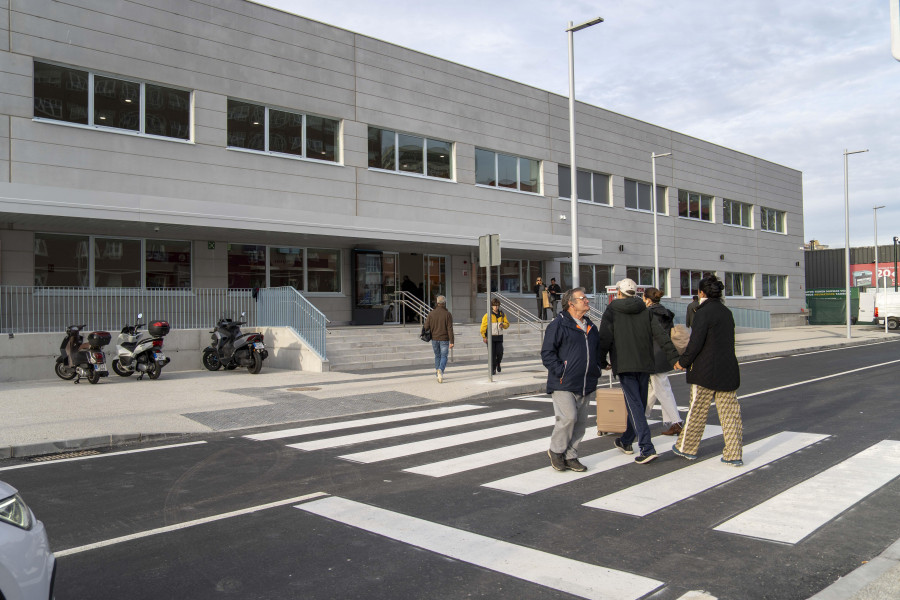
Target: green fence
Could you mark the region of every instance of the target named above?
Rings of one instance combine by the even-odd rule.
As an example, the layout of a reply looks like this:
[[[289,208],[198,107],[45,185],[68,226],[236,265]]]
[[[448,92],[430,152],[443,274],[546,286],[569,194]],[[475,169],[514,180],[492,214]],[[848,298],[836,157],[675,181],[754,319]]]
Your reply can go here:
[[[828,289],[807,289],[806,294],[806,300],[809,313],[809,325],[827,325],[846,324],[846,305],[845,301],[846,289],[840,289],[826,288]],[[856,323],[859,307],[859,288],[851,288],[851,323]]]

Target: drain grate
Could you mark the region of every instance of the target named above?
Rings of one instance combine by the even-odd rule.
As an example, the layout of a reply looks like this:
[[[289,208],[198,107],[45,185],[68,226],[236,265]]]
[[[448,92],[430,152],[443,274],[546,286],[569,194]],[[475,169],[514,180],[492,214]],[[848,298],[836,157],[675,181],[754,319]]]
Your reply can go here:
[[[318,391],[322,389],[319,387],[295,387],[293,388],[287,388],[287,391],[298,392]]]
[[[28,460],[31,462],[44,462],[62,459],[75,458],[96,455],[100,454],[100,452],[95,450],[86,450],[80,451],[33,457]]]

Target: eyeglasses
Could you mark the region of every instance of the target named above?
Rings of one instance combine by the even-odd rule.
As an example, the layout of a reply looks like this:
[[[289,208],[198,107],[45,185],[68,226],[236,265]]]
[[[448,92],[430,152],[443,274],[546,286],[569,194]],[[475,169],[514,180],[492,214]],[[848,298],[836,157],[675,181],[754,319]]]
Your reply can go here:
[[[585,301],[589,302],[590,300],[589,298],[585,297],[574,297],[573,300],[578,301]]]

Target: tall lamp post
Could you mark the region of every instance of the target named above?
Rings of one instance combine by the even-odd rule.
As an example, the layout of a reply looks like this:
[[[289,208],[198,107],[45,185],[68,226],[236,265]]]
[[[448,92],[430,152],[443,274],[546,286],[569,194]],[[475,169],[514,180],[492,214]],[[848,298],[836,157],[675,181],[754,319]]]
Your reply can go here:
[[[577,179],[576,156],[575,127],[574,69],[574,32],[590,27],[603,21],[602,16],[575,26],[571,20],[567,29],[568,37],[569,100],[570,154],[571,188],[571,220],[572,266],[572,288],[580,287],[580,270],[578,246],[577,213]]]
[[[879,286],[879,277],[878,240],[877,217],[877,210],[886,207],[884,205],[880,206],[874,206],[873,210],[875,256],[875,274],[876,288],[875,293],[877,298]],[[887,334],[887,318],[885,321],[885,331]],[[886,301],[886,290],[887,286],[885,283],[885,294],[884,298]]]
[[[897,250],[897,246],[900,241],[900,237],[894,235],[893,240],[894,248],[893,246],[894,268],[894,291],[897,292],[898,290],[898,274],[897,269],[898,263]]]
[[[654,273],[653,275],[654,287],[660,290],[659,281],[658,238],[657,223],[657,197],[656,174],[656,159],[662,157],[671,156],[672,152],[660,154],[651,153],[652,175],[652,188],[651,192],[652,196],[653,225],[654,241]]]
[[[850,296],[851,280],[850,253],[849,220],[849,197],[848,174],[848,155],[867,152],[869,149],[857,151],[848,151],[846,148],[844,152],[844,188],[845,210],[845,269],[846,283],[845,287],[846,321],[846,335],[847,339],[851,339],[851,300]]]

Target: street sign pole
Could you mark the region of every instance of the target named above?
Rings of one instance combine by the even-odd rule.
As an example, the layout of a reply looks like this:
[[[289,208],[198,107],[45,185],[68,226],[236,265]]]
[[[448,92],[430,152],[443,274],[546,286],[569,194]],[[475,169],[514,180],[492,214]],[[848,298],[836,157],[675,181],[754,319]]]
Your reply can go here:
[[[492,332],[491,287],[491,268],[500,264],[500,247],[499,234],[490,234],[479,237],[480,263],[486,270],[486,314],[487,326],[486,330],[488,357],[488,374],[489,382],[493,382],[493,357]]]

